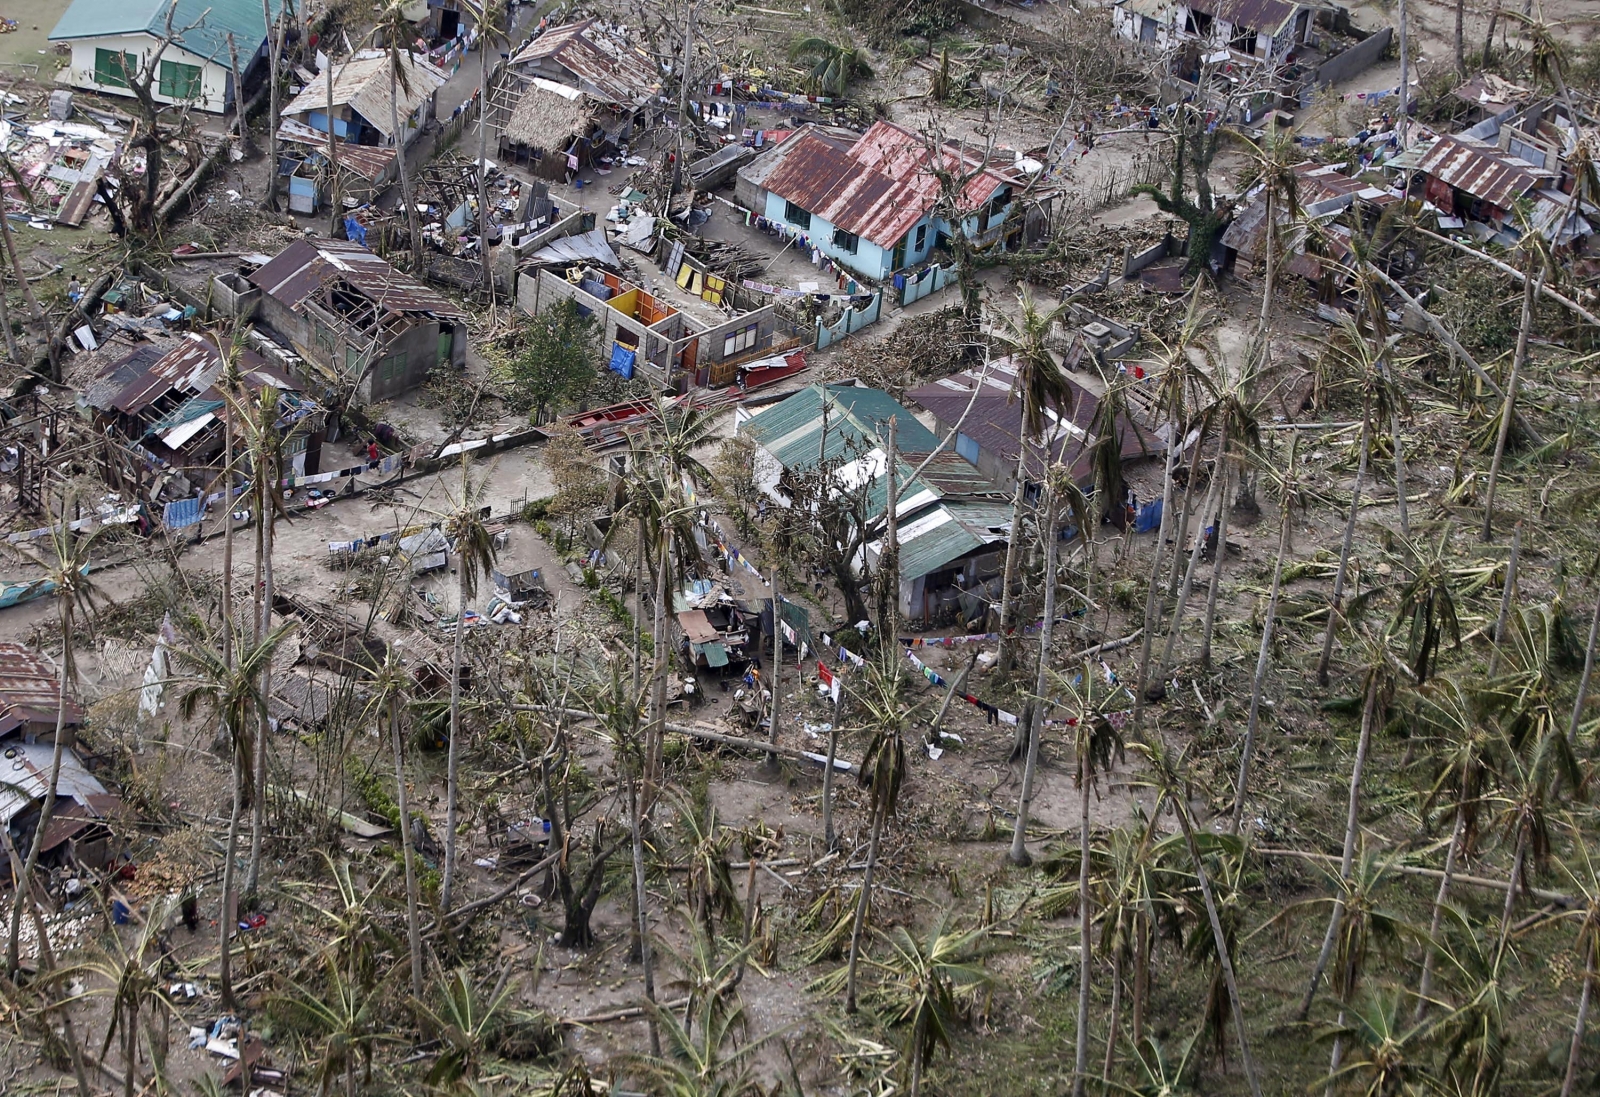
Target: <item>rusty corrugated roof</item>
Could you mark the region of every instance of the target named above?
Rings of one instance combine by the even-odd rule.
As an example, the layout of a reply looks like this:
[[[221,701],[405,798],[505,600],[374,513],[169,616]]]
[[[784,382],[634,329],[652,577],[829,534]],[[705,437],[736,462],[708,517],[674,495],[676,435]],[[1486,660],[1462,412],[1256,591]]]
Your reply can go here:
[[[1242,26],[1266,33],[1274,33],[1296,14],[1301,6],[1281,0],[1185,0],[1187,6],[1191,9],[1238,26]]]
[[[442,295],[392,267],[382,258],[353,242],[325,239],[314,242],[303,239],[294,241],[267,264],[248,276],[251,283],[289,308],[297,311],[330,281],[341,280],[385,310],[395,313],[421,313],[465,322],[469,313]]]
[[[512,67],[548,58],[576,77],[580,89],[611,104],[641,105],[660,91],[660,77],[654,65],[643,51],[604,31],[593,17],[549,30],[532,41],[511,60]]]
[[[895,246],[911,227],[936,206],[941,188],[925,138],[891,122],[879,121],[851,145],[809,129],[781,146],[782,161],[766,177],[765,189],[842,229],[886,248]],[[1014,172],[985,166],[966,182],[960,201],[966,210],[979,209],[1001,186],[1022,181]],[[970,174],[984,162],[981,152],[947,142],[939,151],[944,167],[955,174]]]
[[[191,333],[158,358],[142,368],[135,366],[131,375],[121,388],[104,401],[108,407],[124,414],[137,415],[166,394],[176,392],[191,396],[199,395],[211,389],[222,375],[223,363],[215,340],[198,333]],[[246,386],[255,390],[268,385],[288,391],[298,391],[299,385],[274,368],[256,352],[244,347],[238,365]],[[137,361],[133,355],[116,363],[119,368]],[[115,376],[116,368],[106,376]]]
[[[1439,138],[1419,163],[1418,171],[1465,193],[1488,202],[1502,209],[1510,209],[1517,199],[1540,187],[1555,184],[1554,176],[1492,145],[1448,134]]]
[[[55,721],[61,706],[60,680],[54,669],[36,653],[21,645],[13,643],[0,643],[0,736],[26,723],[49,723]],[[65,702],[64,725],[72,728],[82,723],[83,711],[75,702],[68,698]]]

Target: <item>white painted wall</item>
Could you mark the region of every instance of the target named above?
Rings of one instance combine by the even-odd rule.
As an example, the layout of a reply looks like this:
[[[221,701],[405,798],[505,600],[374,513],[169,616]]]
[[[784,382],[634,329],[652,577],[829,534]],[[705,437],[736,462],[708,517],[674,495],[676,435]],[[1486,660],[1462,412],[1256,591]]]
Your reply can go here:
[[[136,54],[140,58],[141,72],[157,49],[158,41],[150,35],[138,34],[76,39],[71,40],[71,65],[59,78],[72,86],[105,94],[133,98],[132,92],[126,88],[102,85],[95,82],[96,49],[104,49]],[[161,54],[161,59],[200,67],[202,71],[200,96],[194,102],[195,109],[221,114],[227,107],[227,90],[231,74],[229,57],[212,61],[170,44]],[[173,103],[179,101],[159,94],[159,73],[151,86],[152,96],[160,103]],[[240,66],[247,66],[255,51],[241,47]]]

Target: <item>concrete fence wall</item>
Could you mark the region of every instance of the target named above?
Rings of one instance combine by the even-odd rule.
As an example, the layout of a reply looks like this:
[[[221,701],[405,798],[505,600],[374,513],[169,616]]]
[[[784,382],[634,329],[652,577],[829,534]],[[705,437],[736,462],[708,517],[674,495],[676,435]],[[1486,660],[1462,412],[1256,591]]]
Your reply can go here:
[[[832,325],[827,325],[819,318],[817,322],[815,348],[820,350],[877,321],[881,315],[883,292],[880,288],[874,293],[871,304],[864,309],[846,308],[840,319]]]
[[[1330,59],[1318,68],[1312,82],[1317,87],[1324,87],[1356,75],[1377,62],[1387,50],[1394,32],[1392,27],[1384,27],[1357,44]]]
[[[904,288],[899,291],[900,305],[904,307],[930,294],[944,289],[956,280],[956,268],[936,265],[926,269],[928,273],[919,280],[908,275]]]

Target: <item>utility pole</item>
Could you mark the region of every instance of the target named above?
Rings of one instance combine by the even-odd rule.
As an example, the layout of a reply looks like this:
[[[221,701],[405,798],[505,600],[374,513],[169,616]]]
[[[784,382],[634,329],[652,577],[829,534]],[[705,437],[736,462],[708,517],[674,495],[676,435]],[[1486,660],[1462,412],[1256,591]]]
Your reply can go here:
[[[1398,47],[1400,58],[1399,115],[1396,128],[1400,148],[1403,152],[1408,144],[1409,89],[1408,25],[1406,0],[1398,0]]]

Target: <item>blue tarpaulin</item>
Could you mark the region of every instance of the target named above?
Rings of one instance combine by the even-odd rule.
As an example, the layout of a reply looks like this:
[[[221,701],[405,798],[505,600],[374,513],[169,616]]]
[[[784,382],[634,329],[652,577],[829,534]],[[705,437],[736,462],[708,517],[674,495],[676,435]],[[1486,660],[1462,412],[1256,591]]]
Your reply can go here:
[[[634,372],[636,352],[632,349],[617,343],[614,347],[609,363],[609,369],[627,379],[632,379]]]
[[[1162,513],[1162,499],[1155,499],[1138,509],[1135,521],[1135,532],[1142,533],[1157,529],[1160,524]]]
[[[348,239],[365,247],[367,243],[365,226],[360,221],[353,217],[346,217],[345,226]]]
[[[188,498],[167,503],[163,513],[163,524],[170,529],[180,529],[199,523],[201,519],[199,498]]]

